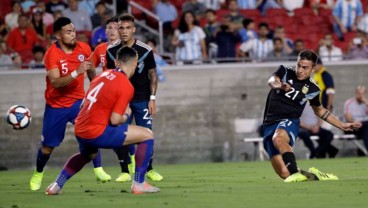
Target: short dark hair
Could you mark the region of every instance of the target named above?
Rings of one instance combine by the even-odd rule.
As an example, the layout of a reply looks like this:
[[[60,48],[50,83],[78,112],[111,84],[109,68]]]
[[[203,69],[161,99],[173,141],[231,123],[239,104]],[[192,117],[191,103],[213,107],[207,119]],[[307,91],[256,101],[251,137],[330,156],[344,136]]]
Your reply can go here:
[[[265,22],[260,22],[258,26],[259,30],[261,27],[267,27],[265,28],[269,29],[269,25]]]
[[[249,24],[250,24],[254,22],[253,20],[249,18],[244,18],[246,19],[243,19],[242,23],[244,28],[247,28]]]
[[[135,19],[133,15],[126,13],[124,13],[119,16],[119,21],[130,21],[134,23],[135,21]]]
[[[205,14],[210,13],[214,13],[212,14],[216,15],[216,11],[212,9],[206,9],[205,12]]]
[[[155,47],[157,44],[157,42],[153,39],[149,39],[146,41],[146,43],[151,42]]]
[[[42,52],[44,55],[45,51],[45,50],[42,46],[36,45],[32,48],[32,53],[34,54],[38,52]]]
[[[280,38],[279,37],[275,37],[274,39],[273,37],[273,43],[277,43],[275,42],[280,41],[282,44],[283,42],[284,41]]]
[[[138,56],[138,54],[136,50],[130,47],[126,46],[125,46],[121,48],[117,51],[117,61],[121,62],[126,63],[130,61]]]
[[[62,28],[63,27],[68,24],[71,24],[72,23],[70,19],[66,17],[61,17],[57,19],[53,24],[53,31],[56,32],[60,31]]]
[[[117,16],[113,16],[111,17],[107,20],[106,25],[107,25],[112,22],[118,22],[119,21],[119,17]]]
[[[308,60],[312,62],[313,64],[313,66],[315,66],[317,62],[318,58],[317,54],[314,52],[310,50],[303,50],[299,53],[298,58],[298,60]]]

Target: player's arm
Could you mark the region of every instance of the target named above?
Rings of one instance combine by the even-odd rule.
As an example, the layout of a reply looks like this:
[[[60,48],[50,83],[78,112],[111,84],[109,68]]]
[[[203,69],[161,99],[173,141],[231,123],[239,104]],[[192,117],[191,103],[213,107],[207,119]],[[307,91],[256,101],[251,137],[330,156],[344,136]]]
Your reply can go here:
[[[291,86],[289,84],[281,82],[281,79],[277,76],[273,75],[275,76],[271,76],[268,81],[268,85],[273,89],[278,89],[286,91],[286,92],[290,90],[291,88]]]
[[[96,71],[94,65],[93,67],[93,62],[92,65],[91,69],[87,70],[86,72],[88,77],[91,82],[96,75]]]
[[[73,71],[73,72],[66,76],[61,77],[60,74],[60,72],[58,68],[54,68],[50,70],[47,71],[47,76],[51,83],[54,88],[58,88],[63,87],[67,85],[74,80],[81,74],[82,74],[87,70],[91,69],[93,63],[86,61],[82,63],[81,63],[77,70]]]
[[[129,118],[131,114],[131,110],[129,106],[128,106],[123,115],[119,114],[120,113],[112,112],[112,113],[110,117],[110,123],[113,125],[119,125],[125,123]]]
[[[151,94],[149,103],[148,108],[149,112],[153,117],[156,113],[156,107],[155,102],[158,83],[158,79],[156,71],[156,68],[153,68],[148,70],[148,74],[150,82],[150,90]]]
[[[315,114],[323,120],[340,129],[344,131],[353,131],[359,128],[360,128],[361,124],[357,123],[344,123],[337,118],[321,105],[317,106],[313,106],[312,104],[312,107],[314,111]]]

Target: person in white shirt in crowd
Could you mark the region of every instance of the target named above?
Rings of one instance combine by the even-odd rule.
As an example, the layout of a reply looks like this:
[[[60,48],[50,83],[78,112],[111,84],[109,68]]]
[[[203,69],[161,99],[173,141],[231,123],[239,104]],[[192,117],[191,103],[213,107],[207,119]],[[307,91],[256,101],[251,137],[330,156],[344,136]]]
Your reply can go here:
[[[218,10],[221,9],[221,6],[226,3],[226,0],[199,0],[197,1],[201,3],[208,9]]]
[[[179,22],[178,29],[174,33],[172,41],[172,45],[176,47],[176,58],[177,64],[183,64],[201,63],[207,59],[207,55],[206,46],[205,40],[206,36],[202,28],[196,25],[198,24],[196,20],[193,12],[188,11],[184,12]]]
[[[344,40],[344,34],[351,31],[355,32],[357,30],[357,26],[360,19],[363,15],[363,13],[362,4],[360,0],[338,0],[335,5],[333,9],[334,29],[334,31],[338,37],[341,41]]]
[[[4,47],[2,47],[2,46],[4,42],[0,42],[0,71],[2,70],[6,70],[10,69],[10,68],[13,63],[13,62],[10,56],[6,54],[5,53]]]
[[[365,5],[365,12],[363,16],[361,18],[358,23],[358,30],[364,31],[367,35],[368,33],[368,5]]]
[[[256,9],[260,6],[263,1],[264,0],[237,0],[238,5],[240,9]]]
[[[249,57],[254,61],[263,61],[267,57],[268,53],[274,49],[274,45],[272,40],[267,37],[269,33],[269,27],[267,23],[261,22],[258,26],[258,37],[250,40],[241,44],[239,48],[238,53],[240,57]]]
[[[69,0],[69,8],[63,11],[63,16],[70,18],[73,23],[74,26],[76,31],[92,31],[92,23],[89,15],[88,12],[83,9],[79,8],[79,4],[78,6],[79,1],[77,0]]]
[[[12,11],[10,13],[6,14],[5,18],[5,22],[8,28],[11,30],[17,27],[18,27],[18,18],[22,11],[21,5],[19,1],[13,1],[11,5],[12,5]]]
[[[331,34],[326,34],[322,40],[321,38],[320,45],[318,52],[323,62],[339,61],[343,59],[343,53],[341,49],[341,48],[335,46],[334,44],[333,35]]]
[[[356,135],[363,140],[365,147],[368,151],[368,101],[366,97],[366,87],[361,85],[360,85],[356,87],[356,93],[355,97],[350,98],[344,102],[344,115],[347,123],[352,121],[362,124],[358,131],[352,132]]]

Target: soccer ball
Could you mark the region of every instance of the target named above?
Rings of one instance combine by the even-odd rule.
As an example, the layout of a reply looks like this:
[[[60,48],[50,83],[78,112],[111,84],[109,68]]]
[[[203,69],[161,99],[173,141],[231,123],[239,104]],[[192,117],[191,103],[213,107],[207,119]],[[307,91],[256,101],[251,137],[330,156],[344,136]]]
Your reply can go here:
[[[18,130],[24,129],[28,127],[31,121],[31,112],[26,107],[18,105],[11,106],[7,113],[7,123],[13,127],[13,129]]]

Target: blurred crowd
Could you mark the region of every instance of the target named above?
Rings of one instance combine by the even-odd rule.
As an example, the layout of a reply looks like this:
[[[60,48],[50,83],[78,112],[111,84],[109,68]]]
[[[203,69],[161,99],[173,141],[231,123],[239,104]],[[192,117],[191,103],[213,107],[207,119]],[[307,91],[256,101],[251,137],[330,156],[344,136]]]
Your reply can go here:
[[[324,62],[348,59],[368,59],[368,0],[174,0],[137,0],[133,1],[140,4],[157,15],[163,23],[164,35],[164,51],[156,51],[156,55],[163,54],[174,54],[170,61],[175,64],[202,64],[200,63],[287,61],[295,60],[298,53],[306,48],[315,50],[322,58]],[[27,69],[43,68],[43,57],[45,50],[53,40],[52,23],[61,16],[66,16],[70,18],[75,26],[78,39],[89,43],[93,48],[102,42],[106,42],[105,25],[106,20],[113,15],[114,8],[112,0],[32,0],[12,1],[8,0],[11,11],[0,13],[0,69],[16,68]],[[135,17],[153,28],[157,28],[157,22],[140,11],[133,8],[132,12]]]

